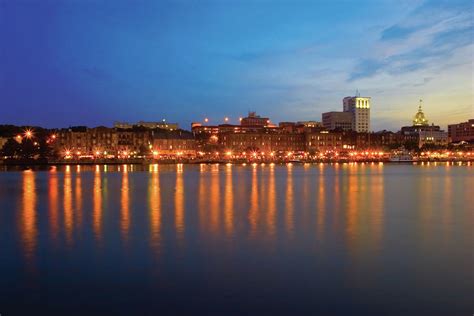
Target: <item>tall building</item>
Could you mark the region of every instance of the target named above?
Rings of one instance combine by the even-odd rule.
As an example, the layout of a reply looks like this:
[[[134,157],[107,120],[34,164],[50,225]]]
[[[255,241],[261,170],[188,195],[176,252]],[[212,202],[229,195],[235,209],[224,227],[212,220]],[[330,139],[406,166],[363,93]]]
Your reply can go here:
[[[352,122],[353,124],[352,114],[348,112],[339,112],[334,111],[330,112],[322,113],[322,123],[324,127],[328,130],[341,130],[348,131],[352,130]]]
[[[351,113],[352,117],[352,130],[359,132],[370,132],[371,127],[370,124],[370,105],[371,97],[361,97],[357,95],[353,97],[345,97],[343,100],[343,111],[346,112]]]

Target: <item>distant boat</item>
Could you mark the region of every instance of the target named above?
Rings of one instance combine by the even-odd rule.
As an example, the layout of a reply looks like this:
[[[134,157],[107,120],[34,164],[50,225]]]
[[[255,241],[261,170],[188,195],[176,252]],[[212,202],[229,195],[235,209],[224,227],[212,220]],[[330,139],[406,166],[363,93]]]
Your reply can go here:
[[[412,155],[408,154],[396,154],[398,155],[394,155],[390,156],[389,161],[392,162],[398,162],[402,163],[407,162],[414,162],[415,160]]]

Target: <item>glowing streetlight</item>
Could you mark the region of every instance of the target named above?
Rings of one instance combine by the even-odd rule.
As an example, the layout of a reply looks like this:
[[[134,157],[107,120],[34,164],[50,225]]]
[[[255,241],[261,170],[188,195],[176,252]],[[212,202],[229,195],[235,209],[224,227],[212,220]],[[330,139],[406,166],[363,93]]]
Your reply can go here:
[[[207,119],[206,117],[204,120],[205,123],[208,123],[209,121],[208,117]]]
[[[26,138],[31,139],[33,136],[33,131],[30,129],[26,129],[28,130],[25,130],[24,134]]]
[[[224,120],[226,123],[230,120],[229,119],[228,117],[225,117]]]

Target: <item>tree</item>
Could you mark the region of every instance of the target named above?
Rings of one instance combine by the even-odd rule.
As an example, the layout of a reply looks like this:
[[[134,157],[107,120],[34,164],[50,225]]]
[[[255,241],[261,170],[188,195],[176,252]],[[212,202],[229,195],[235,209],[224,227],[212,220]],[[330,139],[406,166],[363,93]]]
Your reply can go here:
[[[7,140],[7,141],[4,145],[1,150],[1,155],[5,157],[12,158],[14,158],[19,155],[21,150],[21,146],[18,142],[11,138]]]

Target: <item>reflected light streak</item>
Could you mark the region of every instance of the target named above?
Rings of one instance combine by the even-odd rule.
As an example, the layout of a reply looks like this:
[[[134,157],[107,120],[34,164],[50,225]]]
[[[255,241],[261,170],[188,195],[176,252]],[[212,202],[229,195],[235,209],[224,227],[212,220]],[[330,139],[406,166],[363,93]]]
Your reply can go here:
[[[130,212],[129,189],[128,166],[124,164],[123,169],[122,176],[121,199],[121,231],[123,241],[128,241],[128,237],[130,224]]]
[[[83,213],[82,206],[82,183],[80,169],[79,167],[77,170],[76,176],[75,187],[75,200],[76,207],[75,209],[76,213],[76,217],[77,223],[76,221],[76,226],[81,226],[82,222],[82,217]]]
[[[224,216],[225,226],[227,234],[232,234],[233,232],[234,213],[233,204],[233,198],[234,190],[233,192],[232,166],[228,165],[226,168],[226,178],[225,187],[224,208],[225,208],[224,212]]]
[[[183,175],[183,171],[182,164],[178,164],[177,167],[176,179],[175,198],[175,225],[177,234],[180,241],[185,237],[183,236],[185,227],[184,226],[184,194]]]
[[[293,182],[293,167],[290,163],[287,166],[287,175],[286,198],[286,209],[285,207],[286,215],[286,220],[285,220],[287,232],[290,238],[291,236],[292,238],[294,231],[294,205]]]
[[[276,201],[275,176],[275,171],[273,167],[271,167],[269,171],[269,176],[268,199],[268,205],[267,220],[268,232],[272,240],[275,236],[276,230]]]
[[[259,202],[258,199],[258,187],[257,170],[256,168],[252,168],[252,174],[251,193],[250,202],[249,219],[251,236],[255,236],[257,229],[258,213],[257,215]]]
[[[72,194],[72,186],[71,171],[69,166],[67,166],[66,171],[64,177],[64,187],[63,185],[64,193],[64,199],[63,203],[64,211],[64,224],[67,244],[72,242],[73,228],[73,217]]]
[[[219,169],[217,165],[217,168],[213,166],[211,172],[210,194],[209,198],[210,202],[210,228],[213,233],[217,232],[219,228],[220,214],[220,203],[221,199],[220,192],[220,186]]]
[[[55,169],[52,169],[49,174],[48,192],[49,200],[49,222],[51,238],[56,243],[59,232],[59,220],[58,207],[59,209],[58,202],[58,177]]]
[[[150,179],[149,192],[150,221],[151,237],[151,242],[152,248],[154,248],[156,252],[159,252],[160,246],[161,217],[161,206],[160,187],[159,178],[158,167],[159,166],[155,165]]]
[[[102,195],[101,180],[101,176],[100,169],[96,169],[94,174],[93,197],[93,228],[94,234],[97,240],[101,239],[102,216]]]
[[[22,209],[20,221],[20,235],[25,257],[28,264],[32,264],[37,245],[37,225],[36,208],[37,198],[36,194],[35,173],[29,170],[23,172],[22,195]]]
[[[317,233],[320,239],[321,238],[322,238],[324,234],[325,222],[326,211],[325,206],[326,208],[325,201],[325,184],[324,180],[325,178],[322,172],[319,176],[318,195],[318,200],[317,221]]]

